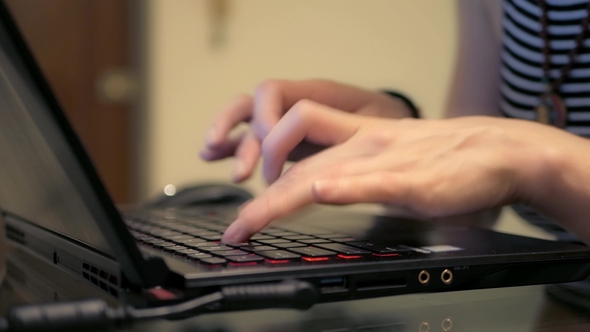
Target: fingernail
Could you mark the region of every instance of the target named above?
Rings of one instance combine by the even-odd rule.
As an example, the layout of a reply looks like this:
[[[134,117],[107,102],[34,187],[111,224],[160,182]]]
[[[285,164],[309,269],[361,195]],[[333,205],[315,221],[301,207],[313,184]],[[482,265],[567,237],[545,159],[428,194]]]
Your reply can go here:
[[[222,243],[238,243],[245,242],[249,239],[250,235],[245,229],[241,227],[236,219],[228,228],[225,232],[222,238]]]

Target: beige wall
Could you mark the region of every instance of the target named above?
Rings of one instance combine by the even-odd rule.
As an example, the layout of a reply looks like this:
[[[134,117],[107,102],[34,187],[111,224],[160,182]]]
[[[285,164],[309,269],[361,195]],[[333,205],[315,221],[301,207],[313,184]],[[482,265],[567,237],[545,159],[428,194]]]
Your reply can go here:
[[[230,162],[206,163],[200,161],[197,154],[207,127],[218,109],[236,94],[251,92],[258,82],[267,78],[328,78],[370,88],[399,87],[415,98],[428,116],[438,116],[445,102],[452,66],[455,44],[455,5],[453,1],[427,0],[414,1],[390,0],[228,0],[225,43],[216,46],[210,42],[215,23],[211,9],[216,0],[150,0],[148,8],[148,30],[149,46],[146,54],[149,82],[147,98],[148,114],[147,149],[140,164],[145,168],[143,198],[159,193],[166,184],[177,184],[214,179],[229,180]],[[262,182],[258,176],[246,184],[255,191],[262,189]]]

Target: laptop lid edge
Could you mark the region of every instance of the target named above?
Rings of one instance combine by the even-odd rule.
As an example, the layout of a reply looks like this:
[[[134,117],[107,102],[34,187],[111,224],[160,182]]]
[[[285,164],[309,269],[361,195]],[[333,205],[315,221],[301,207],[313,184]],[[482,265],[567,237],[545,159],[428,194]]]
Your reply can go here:
[[[135,243],[124,223],[119,212],[110,198],[98,175],[94,166],[84,149],[80,141],[74,132],[24,40],[7,7],[3,0],[0,0],[0,21],[7,33],[8,37],[26,72],[30,79],[46,104],[52,119],[67,143],[67,147],[74,154],[76,164],[90,188],[91,192],[84,188],[81,193],[85,192],[93,197],[86,197],[85,202],[90,198],[97,202],[98,206],[93,207],[87,204],[98,222],[98,226],[114,252],[127,279],[138,286],[149,287],[162,284],[169,270],[163,260],[158,257],[144,257]]]

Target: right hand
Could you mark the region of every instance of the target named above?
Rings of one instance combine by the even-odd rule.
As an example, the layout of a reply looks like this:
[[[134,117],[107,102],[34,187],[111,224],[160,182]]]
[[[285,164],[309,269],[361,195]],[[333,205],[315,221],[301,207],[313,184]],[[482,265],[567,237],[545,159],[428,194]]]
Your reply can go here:
[[[402,101],[384,94],[325,80],[290,81],[284,80],[270,80],[260,84],[256,89],[253,96],[247,95],[239,96],[221,110],[208,131],[205,147],[200,154],[203,159],[211,161],[233,156],[237,157],[233,171],[233,182],[240,182],[250,177],[260,157],[261,143],[271,130],[283,116],[287,112],[300,100],[310,100],[346,112],[363,115],[376,116],[388,118],[398,118],[409,117],[411,113]],[[323,147],[303,142],[292,151],[288,160],[298,160],[320,151]],[[230,136],[231,131],[243,122],[248,122],[250,127],[247,132],[234,137]]]

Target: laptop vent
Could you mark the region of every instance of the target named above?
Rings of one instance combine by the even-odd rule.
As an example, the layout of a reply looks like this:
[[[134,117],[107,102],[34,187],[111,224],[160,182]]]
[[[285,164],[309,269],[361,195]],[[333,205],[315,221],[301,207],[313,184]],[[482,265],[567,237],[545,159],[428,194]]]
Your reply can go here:
[[[83,271],[82,274],[84,278],[88,280],[99,288],[117,298],[118,298],[118,290],[119,278],[116,276],[98,268],[86,262],[82,264]]]
[[[6,231],[6,236],[7,238],[16,242],[24,245],[26,243],[25,240],[25,233],[11,225],[6,225],[5,229]]]

